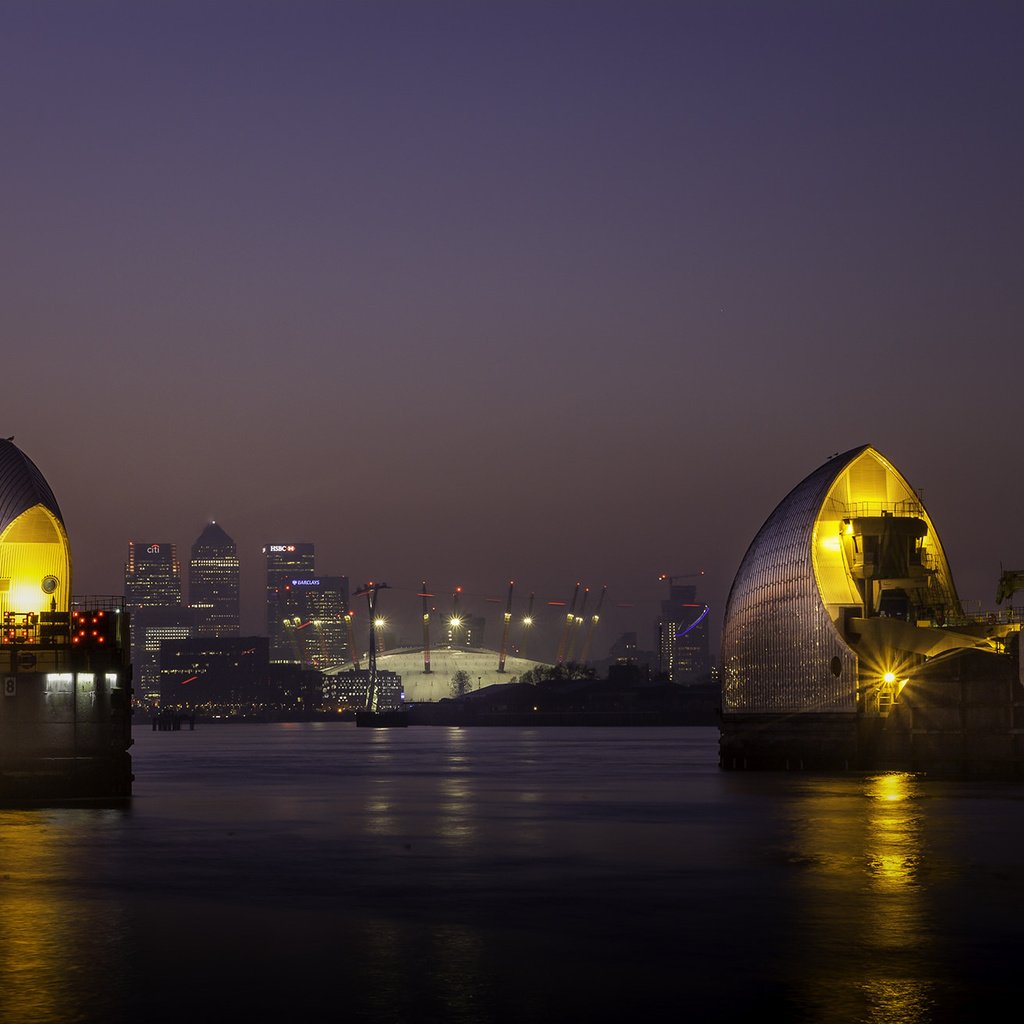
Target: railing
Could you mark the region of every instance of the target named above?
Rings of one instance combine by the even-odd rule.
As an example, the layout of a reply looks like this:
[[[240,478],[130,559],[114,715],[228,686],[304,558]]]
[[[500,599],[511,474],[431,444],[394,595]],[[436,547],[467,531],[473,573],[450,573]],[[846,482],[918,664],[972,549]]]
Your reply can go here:
[[[0,643],[5,646],[67,644],[69,639],[69,614],[62,612],[5,612],[0,630]]]
[[[924,518],[924,510],[920,502],[906,500],[897,502],[856,502],[847,504],[845,518],[880,517],[885,513],[900,517],[911,517]]]
[[[1024,606],[1009,606],[994,611],[984,612],[968,612],[955,616],[949,616],[944,624],[948,627],[971,625],[1019,625],[1024,623]]]
[[[72,597],[71,610],[89,611],[104,610],[104,611],[121,612],[125,611],[125,598],[120,595],[80,595]]]

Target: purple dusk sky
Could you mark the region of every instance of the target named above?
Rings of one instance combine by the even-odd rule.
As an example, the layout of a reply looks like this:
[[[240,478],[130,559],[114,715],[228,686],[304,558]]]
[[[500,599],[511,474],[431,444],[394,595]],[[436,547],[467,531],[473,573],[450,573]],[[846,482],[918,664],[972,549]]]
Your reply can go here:
[[[120,593],[128,539],[177,542],[182,559],[207,520],[215,517],[240,545],[247,629],[263,631],[261,545],[275,541],[313,541],[320,572],[389,581],[393,611],[414,621],[416,588],[504,598],[510,578],[520,599],[569,600],[575,582],[608,591],[598,657],[624,628],[650,647],[663,573],[703,570],[716,644],[725,598],[746,547],[780,498],[832,453],[871,442],[924,493],[966,603],[993,609],[1000,565],[1024,569],[1021,326],[1024,321],[1024,5],[1011,2],[558,2],[7,0],[0,9],[4,399],[0,426],[42,469],[60,501],[73,545],[76,593]]]

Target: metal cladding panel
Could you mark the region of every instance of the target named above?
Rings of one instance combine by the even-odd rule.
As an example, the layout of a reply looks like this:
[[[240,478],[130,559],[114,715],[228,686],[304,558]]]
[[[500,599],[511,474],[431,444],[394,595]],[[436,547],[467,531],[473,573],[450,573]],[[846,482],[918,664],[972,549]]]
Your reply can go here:
[[[9,440],[0,440],[0,532],[7,528],[20,514],[37,504],[42,504],[63,523],[62,515],[56,500],[47,482],[34,463]]]
[[[816,519],[828,492],[839,474],[869,446],[862,446],[829,460],[790,492],[763,525],[745,555],[731,589],[725,613],[722,648],[724,713],[855,712],[856,706],[857,659],[853,651],[840,636],[823,603],[816,580],[812,556],[812,540]]]

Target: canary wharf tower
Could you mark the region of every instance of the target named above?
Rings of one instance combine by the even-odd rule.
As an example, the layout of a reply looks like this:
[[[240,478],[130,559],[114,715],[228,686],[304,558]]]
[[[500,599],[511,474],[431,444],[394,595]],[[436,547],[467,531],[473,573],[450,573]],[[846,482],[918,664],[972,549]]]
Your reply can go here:
[[[196,614],[196,635],[219,637],[238,637],[240,625],[240,571],[236,543],[217,522],[210,521],[192,545],[189,569],[189,605]]]
[[[266,561],[266,588],[267,630],[270,641],[270,658],[272,662],[297,662],[301,659],[295,647],[295,637],[287,622],[292,616],[291,601],[291,578],[296,577],[311,577],[315,571],[315,549],[312,543],[281,542],[264,545],[263,550]]]

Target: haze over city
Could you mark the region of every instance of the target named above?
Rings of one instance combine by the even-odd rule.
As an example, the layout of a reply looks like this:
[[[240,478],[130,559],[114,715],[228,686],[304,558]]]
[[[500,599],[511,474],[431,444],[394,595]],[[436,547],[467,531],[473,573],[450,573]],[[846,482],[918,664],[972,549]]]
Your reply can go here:
[[[648,643],[665,573],[705,572],[698,584],[718,630],[732,577],[755,531],[790,488],[833,453],[871,442],[906,473],[935,519],[964,603],[992,607],[1000,566],[1024,567],[1018,520],[1024,492],[1016,449],[1020,414],[1024,144],[1019,127],[1022,8],[1014,4],[611,3],[8,3],[2,11],[0,78],[6,95],[2,301],[9,366],[2,427],[39,466],[57,494],[73,547],[76,593],[120,593],[129,539],[176,542],[182,557],[209,518],[219,520],[240,546],[245,629],[263,630],[261,546],[272,541],[313,541],[320,570],[407,587],[503,597],[509,579],[541,600],[568,600],[576,582],[608,592],[606,643],[626,628]]]

